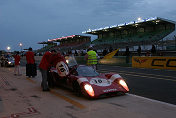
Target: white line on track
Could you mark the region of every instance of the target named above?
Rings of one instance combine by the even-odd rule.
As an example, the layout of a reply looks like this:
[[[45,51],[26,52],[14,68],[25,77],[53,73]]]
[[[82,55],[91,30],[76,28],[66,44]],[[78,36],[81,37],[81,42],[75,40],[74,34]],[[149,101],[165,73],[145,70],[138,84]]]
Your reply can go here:
[[[119,73],[120,72],[126,74],[124,73],[129,74],[127,73],[135,74],[139,74],[137,75],[141,74],[146,75],[144,76],[149,76],[162,77],[171,78],[176,79],[176,77],[172,76],[166,76],[154,74],[142,73],[134,72],[120,71],[117,72],[116,70],[112,70],[110,71]],[[105,72],[109,70],[103,69],[99,70]],[[141,76],[142,76],[143,75],[141,75]]]
[[[158,80],[163,80],[176,82],[176,80],[172,79],[167,79],[159,77],[161,78],[158,77],[150,76],[139,75],[133,74],[124,73],[122,72],[123,73],[118,72],[118,74],[124,74],[128,76],[132,76],[139,77],[148,78],[149,79],[150,78]],[[105,70],[104,72],[106,72]],[[101,70],[101,72],[102,72],[102,71]]]
[[[160,104],[167,105],[167,106],[176,108],[176,105],[164,102],[152,99],[140,96],[132,94],[127,93],[127,95],[135,97],[146,100],[153,102],[159,103]]]

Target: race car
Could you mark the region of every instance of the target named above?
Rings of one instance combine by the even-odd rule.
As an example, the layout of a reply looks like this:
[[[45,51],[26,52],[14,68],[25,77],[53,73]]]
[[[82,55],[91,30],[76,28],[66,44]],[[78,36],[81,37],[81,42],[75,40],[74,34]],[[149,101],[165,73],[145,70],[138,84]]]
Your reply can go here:
[[[119,74],[113,73],[99,73],[91,67],[84,65],[79,65],[77,64],[75,59],[74,56],[70,56],[66,58],[67,65],[63,62],[58,62],[56,68],[51,68],[49,72],[50,78],[51,81],[51,78],[55,86],[56,85],[63,86],[73,90],[76,94],[81,95],[81,94],[89,98],[96,98],[110,96],[119,95],[119,93],[122,94],[129,92],[129,89],[125,81]]]

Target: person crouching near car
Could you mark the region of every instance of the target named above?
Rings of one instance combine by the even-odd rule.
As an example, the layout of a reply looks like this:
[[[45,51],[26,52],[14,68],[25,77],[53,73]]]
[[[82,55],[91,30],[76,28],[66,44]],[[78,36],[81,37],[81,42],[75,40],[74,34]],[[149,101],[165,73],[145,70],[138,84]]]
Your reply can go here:
[[[18,51],[17,53],[16,51],[16,55],[14,55],[15,63],[14,75],[16,75],[20,76],[21,75],[20,66],[20,59],[21,59]]]
[[[57,54],[52,56],[51,60],[51,64],[53,68],[54,66],[57,70],[58,74],[60,77],[64,77],[68,75],[69,73],[69,69],[67,64],[66,61],[65,57],[63,55],[62,56],[60,52],[57,52]]]
[[[51,56],[56,54],[56,51],[55,50],[51,50],[51,51],[44,52],[46,53],[44,54],[41,61],[39,65],[39,68],[41,72],[42,76],[42,81],[41,86],[44,92],[45,91],[50,91],[48,84],[47,77],[48,69],[49,69],[51,65],[51,61],[49,60],[51,60]]]

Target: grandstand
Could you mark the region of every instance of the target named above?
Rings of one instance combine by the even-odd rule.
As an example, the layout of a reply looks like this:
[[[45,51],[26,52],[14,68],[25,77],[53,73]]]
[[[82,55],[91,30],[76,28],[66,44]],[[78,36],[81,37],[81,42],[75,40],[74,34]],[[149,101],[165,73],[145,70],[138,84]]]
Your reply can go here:
[[[57,44],[57,43],[46,41],[42,41],[44,42],[38,42],[38,44],[42,44],[44,46],[36,52],[38,52],[38,53],[42,52],[46,52],[47,51],[54,46],[58,45]]]
[[[111,47],[115,49],[120,48],[124,48],[127,46],[132,47],[140,45],[145,47],[145,45],[150,45],[155,44],[153,45],[158,45],[159,41],[161,45],[161,43],[165,37],[175,31],[175,26],[176,26],[174,21],[172,21],[157,17],[151,17],[153,18],[145,19],[140,19],[140,20],[122,24],[109,26],[104,28],[94,29],[92,30],[90,29],[87,31],[82,32],[82,33],[96,35],[99,37],[90,43],[96,46],[93,47],[96,49],[102,49]],[[162,44],[167,44],[163,42]]]
[[[43,52],[46,50],[53,49],[59,50],[63,52],[66,52],[70,50],[74,50],[87,48],[90,45],[91,41],[91,37],[89,36],[73,35],[69,36],[63,37],[52,39],[50,39],[46,42],[41,42],[37,44],[47,44],[46,46],[42,48]]]

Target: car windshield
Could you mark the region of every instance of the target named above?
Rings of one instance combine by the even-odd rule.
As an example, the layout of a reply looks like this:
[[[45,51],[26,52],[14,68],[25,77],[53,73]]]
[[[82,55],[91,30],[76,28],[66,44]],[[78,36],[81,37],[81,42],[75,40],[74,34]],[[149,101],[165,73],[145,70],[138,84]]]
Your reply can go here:
[[[68,55],[70,56],[66,56],[65,58],[68,65],[70,67],[77,65],[77,62],[74,56],[72,55]]]
[[[100,75],[98,74],[100,73],[96,72],[97,71],[92,68],[93,67],[86,66],[79,66],[77,69],[78,74],[79,76],[92,77]]]

